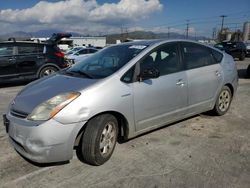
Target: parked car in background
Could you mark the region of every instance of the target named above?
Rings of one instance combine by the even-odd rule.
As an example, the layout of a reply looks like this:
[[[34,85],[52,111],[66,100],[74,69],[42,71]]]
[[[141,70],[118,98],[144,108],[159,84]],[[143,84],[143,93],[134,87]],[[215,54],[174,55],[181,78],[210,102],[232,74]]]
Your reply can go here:
[[[65,55],[70,55],[77,51],[81,50],[82,49],[87,47],[84,46],[75,46],[75,47],[68,49],[65,53]]]
[[[64,161],[70,160],[73,156],[73,148],[76,148],[78,155],[84,161],[93,165],[100,165],[106,162],[111,156],[114,150],[117,140],[125,140],[176,121],[207,111],[211,110],[218,115],[223,115],[229,110],[232,99],[236,91],[238,83],[238,75],[236,65],[231,56],[216,49],[199,43],[183,40],[149,40],[151,41],[130,42],[112,46],[99,51],[83,61],[65,70],[61,71],[46,78],[35,81],[22,90],[11,103],[3,119],[12,145],[20,154],[33,161],[41,163]]]
[[[239,58],[240,61],[241,59],[241,61],[245,59],[247,52],[246,45],[242,42],[222,42],[217,44],[216,43],[215,47],[223,51],[224,51],[229,54],[234,58]]]
[[[87,47],[80,49],[72,52],[72,53],[66,55],[66,59],[71,63],[69,64],[74,64],[78,62],[79,62],[87,57],[88,57],[98,51],[98,49],[91,47]]]
[[[68,66],[68,63],[64,61],[64,55],[61,51],[57,46],[57,44],[62,38],[72,36],[69,34],[55,34],[45,43],[28,42],[22,41],[17,41],[13,38],[12,41],[0,42],[0,83],[15,81],[20,80],[30,80],[43,77],[51,74],[55,72]]]
[[[246,42],[245,43],[247,52],[246,55],[248,57],[250,57],[250,41]]]

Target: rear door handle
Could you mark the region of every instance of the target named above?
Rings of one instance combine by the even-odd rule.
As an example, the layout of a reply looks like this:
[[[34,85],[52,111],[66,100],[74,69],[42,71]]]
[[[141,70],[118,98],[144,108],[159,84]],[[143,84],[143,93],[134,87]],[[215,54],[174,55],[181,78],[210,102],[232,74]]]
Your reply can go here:
[[[185,82],[181,79],[177,81],[176,84],[176,85],[180,86],[184,86],[185,84]]]

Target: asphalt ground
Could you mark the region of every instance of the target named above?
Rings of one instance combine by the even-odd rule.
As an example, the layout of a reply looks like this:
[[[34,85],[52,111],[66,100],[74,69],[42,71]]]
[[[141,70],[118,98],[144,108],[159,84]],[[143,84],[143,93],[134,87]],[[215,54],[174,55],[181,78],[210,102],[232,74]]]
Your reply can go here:
[[[248,64],[250,64],[250,57],[244,61],[237,61],[238,71],[240,76],[238,89],[230,109],[226,115],[220,117],[207,114],[201,114],[167,126],[117,145],[111,159],[103,165],[98,167],[85,164],[79,161],[75,154],[72,160],[68,163],[63,163],[42,167],[37,166],[26,161],[11,147],[0,116],[0,187],[61,187],[127,187],[176,187],[201,187],[250,188],[250,78],[246,77],[245,70]],[[24,87],[26,83],[16,84],[0,85],[0,114],[4,113],[8,105],[14,96]]]

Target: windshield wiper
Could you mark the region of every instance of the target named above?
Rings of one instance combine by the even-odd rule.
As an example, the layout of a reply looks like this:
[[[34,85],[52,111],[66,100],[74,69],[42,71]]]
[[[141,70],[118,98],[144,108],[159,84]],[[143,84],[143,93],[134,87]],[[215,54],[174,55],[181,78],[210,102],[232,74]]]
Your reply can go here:
[[[68,73],[73,73],[74,74],[75,73],[81,75],[82,75],[88,78],[93,79],[94,77],[87,73],[79,70],[71,70],[69,71],[65,71]]]

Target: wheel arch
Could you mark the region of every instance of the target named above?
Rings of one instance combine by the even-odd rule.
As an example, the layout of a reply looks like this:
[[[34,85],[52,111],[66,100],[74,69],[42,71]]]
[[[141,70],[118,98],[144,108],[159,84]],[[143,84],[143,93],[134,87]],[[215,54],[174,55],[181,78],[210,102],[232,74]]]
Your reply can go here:
[[[75,145],[75,147],[79,145],[80,141],[86,127],[86,125],[89,121],[97,116],[104,114],[110,114],[114,116],[117,119],[118,123],[118,142],[122,142],[128,139],[129,127],[128,122],[126,118],[122,113],[115,111],[103,111],[105,112],[101,112],[91,117],[82,127],[78,133],[75,139],[74,147]]]
[[[47,67],[53,67],[57,69],[58,70],[60,70],[60,67],[52,63],[47,63],[43,65],[38,69],[36,76],[37,76],[38,79],[39,77],[39,73],[40,75],[41,70]]]
[[[228,83],[224,85],[227,86],[230,90],[233,98],[234,94],[234,89],[232,84]]]

